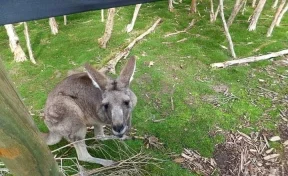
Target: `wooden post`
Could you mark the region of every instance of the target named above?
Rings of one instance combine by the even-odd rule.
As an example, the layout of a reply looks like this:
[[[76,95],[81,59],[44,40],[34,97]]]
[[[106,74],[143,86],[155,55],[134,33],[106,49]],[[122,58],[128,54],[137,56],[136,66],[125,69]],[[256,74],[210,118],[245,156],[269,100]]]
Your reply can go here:
[[[23,103],[20,99],[12,84],[8,79],[3,66],[3,65],[0,59],[0,130],[0,160],[2,160],[6,166],[13,175],[29,176],[52,175],[58,176],[63,174],[59,170],[58,166],[45,142],[40,138],[38,130]]]

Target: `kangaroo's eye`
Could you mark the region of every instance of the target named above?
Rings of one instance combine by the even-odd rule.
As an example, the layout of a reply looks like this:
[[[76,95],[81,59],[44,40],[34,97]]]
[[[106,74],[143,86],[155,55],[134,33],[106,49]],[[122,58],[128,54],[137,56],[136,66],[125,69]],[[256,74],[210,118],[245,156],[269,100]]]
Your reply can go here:
[[[104,110],[108,110],[109,106],[109,105],[110,104],[106,103],[104,105],[103,103],[103,107],[106,109]]]
[[[131,102],[127,101],[122,102],[125,104],[123,105],[129,106],[129,103]]]

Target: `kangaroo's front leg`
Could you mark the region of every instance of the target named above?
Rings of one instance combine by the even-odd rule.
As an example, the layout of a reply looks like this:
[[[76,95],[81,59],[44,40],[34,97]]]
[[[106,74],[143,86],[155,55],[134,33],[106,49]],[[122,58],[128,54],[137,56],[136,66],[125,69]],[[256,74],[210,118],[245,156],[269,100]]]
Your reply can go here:
[[[104,126],[100,125],[94,125],[94,134],[96,138],[99,137],[105,137],[104,130]]]

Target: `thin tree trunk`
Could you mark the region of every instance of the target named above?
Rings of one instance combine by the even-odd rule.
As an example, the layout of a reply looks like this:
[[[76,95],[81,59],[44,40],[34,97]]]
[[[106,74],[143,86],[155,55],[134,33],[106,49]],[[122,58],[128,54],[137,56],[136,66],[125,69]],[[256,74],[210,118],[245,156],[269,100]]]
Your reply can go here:
[[[7,34],[9,38],[9,44],[11,51],[14,55],[14,60],[17,62],[22,62],[27,60],[26,56],[22,48],[21,49],[19,38],[14,29],[14,26],[11,24],[7,24],[5,25],[4,25],[7,32]]]
[[[236,0],[236,2],[234,6],[233,10],[228,20],[227,25],[229,27],[231,26],[235,18],[243,6],[245,2],[245,0]]]
[[[54,35],[56,35],[58,32],[58,25],[55,18],[54,17],[50,17],[52,18],[49,18],[49,24],[51,29],[51,33]]]
[[[233,44],[232,39],[230,35],[229,30],[227,26],[224,14],[224,9],[223,0],[219,0],[220,12],[220,13],[223,23],[225,35],[228,41],[229,45],[229,47],[232,57],[235,58],[237,57],[235,53]]]
[[[104,22],[105,21],[104,16],[104,9],[101,9],[101,22]]]
[[[266,0],[259,0],[259,2],[256,8],[253,13],[253,15],[251,19],[250,26],[249,24],[248,30],[251,31],[256,30],[257,23],[263,9],[266,2]]]
[[[24,22],[24,33],[26,41],[26,45],[28,50],[30,61],[34,64],[36,64],[36,62],[34,58],[32,49],[30,41],[28,26],[26,22]]]
[[[210,0],[210,22],[213,23],[214,21],[214,17],[215,16],[214,9],[214,4],[213,0]]]
[[[67,25],[67,15],[65,15],[63,16],[64,20],[64,25]]]
[[[282,0],[276,12],[273,20],[267,32],[267,35],[265,36],[269,37],[271,36],[274,28],[276,24],[280,14],[284,7],[286,2],[286,0]]]
[[[168,0],[168,10],[171,12],[173,12],[174,9],[173,4],[173,0]]]
[[[16,91],[12,83],[8,79],[3,66],[2,62],[0,62],[0,130],[0,157],[1,161],[3,161],[5,165],[13,175],[25,176],[52,175],[59,176],[63,174],[59,172],[57,164],[54,159],[52,154],[45,142],[40,138],[39,131],[34,123],[27,110]]]
[[[111,36],[114,24],[114,17],[116,9],[115,8],[111,8],[109,9],[108,10],[108,15],[107,19],[106,24],[104,35],[100,38],[99,37],[98,42],[101,48],[106,48],[108,42]]]
[[[244,0],[244,4],[242,10],[242,14],[243,16],[246,10],[246,8],[247,0]]]
[[[131,32],[133,29],[138,15],[140,8],[142,4],[137,4],[135,7],[134,14],[133,12],[133,17],[131,23],[127,25],[126,29],[127,33]]]
[[[257,0],[253,0],[252,3],[252,8],[255,8],[256,6]]]
[[[276,22],[276,26],[280,26],[281,21],[285,13],[287,12],[288,8],[288,2],[286,5],[279,15],[279,17],[278,17]]]
[[[191,0],[190,13],[196,13],[197,11],[197,0]]]
[[[272,7],[274,10],[277,6],[279,1],[277,0],[275,0],[272,6]]]

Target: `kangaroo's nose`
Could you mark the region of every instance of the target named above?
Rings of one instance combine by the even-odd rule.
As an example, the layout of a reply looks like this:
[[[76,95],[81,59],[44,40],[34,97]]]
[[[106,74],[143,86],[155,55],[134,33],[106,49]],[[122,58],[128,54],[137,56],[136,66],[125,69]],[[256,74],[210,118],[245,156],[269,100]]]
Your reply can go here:
[[[124,126],[122,125],[116,125],[112,127],[115,132],[121,133],[121,132],[124,128]]]

